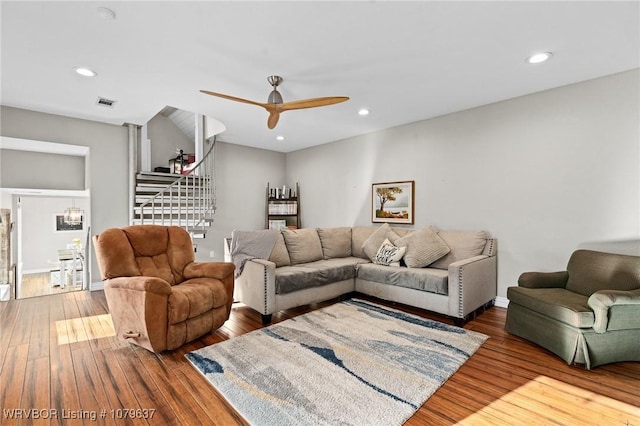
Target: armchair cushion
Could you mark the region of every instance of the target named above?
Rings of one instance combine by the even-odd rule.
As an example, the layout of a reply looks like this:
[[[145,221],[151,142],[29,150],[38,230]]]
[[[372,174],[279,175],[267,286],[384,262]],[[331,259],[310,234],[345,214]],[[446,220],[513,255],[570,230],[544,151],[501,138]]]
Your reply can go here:
[[[640,288],[640,269],[637,256],[632,256],[586,250],[577,250],[572,254],[567,266],[568,276],[566,289],[588,296],[599,290],[631,290]]]
[[[574,327],[579,328],[590,328],[593,326],[595,319],[594,313],[587,303],[588,297],[560,288],[538,288],[534,289],[522,287],[509,287],[507,291],[507,296],[511,303],[517,304],[543,315],[547,316]]]
[[[211,310],[211,309],[220,307],[226,304],[227,300],[226,292],[222,284],[218,279],[212,278],[195,278],[186,281],[177,286],[172,287],[172,291],[168,300],[169,318],[168,316],[169,324],[174,324],[182,322],[195,317]]]

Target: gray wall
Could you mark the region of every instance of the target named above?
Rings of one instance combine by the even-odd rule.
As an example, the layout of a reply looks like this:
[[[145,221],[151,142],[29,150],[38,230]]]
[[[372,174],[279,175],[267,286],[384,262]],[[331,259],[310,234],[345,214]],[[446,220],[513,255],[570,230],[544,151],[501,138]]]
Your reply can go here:
[[[2,149],[0,153],[0,182],[3,188],[23,188],[69,190],[85,190],[85,164],[84,157]],[[25,173],[27,169],[35,172]]]
[[[215,166],[216,170],[216,190],[217,208],[212,230],[208,232],[205,239],[196,239],[197,248],[196,259],[202,261],[211,260],[210,251],[215,251],[214,260],[223,260],[223,238],[230,237],[233,229],[246,230],[264,229],[265,197],[267,183],[281,186],[285,184],[286,156],[282,153],[243,146],[217,141]],[[224,133],[219,137],[223,139]]]
[[[188,138],[168,117],[158,114],[147,123],[147,136],[150,141],[151,147],[151,170],[158,166],[165,167],[169,167],[169,159],[176,158],[178,149],[183,149],[184,153],[195,153],[195,143]]]
[[[287,181],[300,182],[304,227],[370,225],[371,183],[415,179],[415,229],[432,224],[441,229],[485,229],[499,240],[499,296],[506,296],[506,287],[515,284],[520,273],[529,270],[563,270],[572,251],[582,245],[609,247],[608,242],[640,239],[640,133],[639,129],[640,71],[631,71],[555,89],[287,154]]]
[[[90,148],[90,166],[89,185],[91,193],[91,212],[92,236],[107,228],[128,225],[128,188],[127,184],[128,156],[128,131],[126,127],[66,117],[2,106],[0,112],[2,124],[0,133],[3,136],[85,146]],[[100,279],[94,256],[92,266],[92,277],[95,282]],[[27,168],[24,173],[32,173]]]

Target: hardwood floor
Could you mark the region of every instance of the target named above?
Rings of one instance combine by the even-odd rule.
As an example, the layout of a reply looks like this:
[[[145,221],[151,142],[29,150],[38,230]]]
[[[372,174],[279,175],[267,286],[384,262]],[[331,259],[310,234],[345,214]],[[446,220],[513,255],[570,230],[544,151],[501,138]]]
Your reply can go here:
[[[76,286],[68,285],[62,287],[58,285],[54,286],[51,286],[51,273],[45,273],[23,274],[19,294],[19,298],[23,298],[36,297],[46,295],[56,294],[73,291],[82,291],[81,285]]]
[[[222,425],[245,423],[186,360],[183,353],[242,334],[261,327],[260,315],[243,305],[234,305],[231,317],[221,329],[176,351],[156,355],[115,338],[103,291],[83,291],[0,303],[0,425],[54,424],[77,425],[85,424]],[[489,335],[490,339],[431,397],[409,421],[407,425],[487,424],[494,425],[640,425],[640,363],[621,363],[604,366],[589,371],[577,366],[569,366],[556,356],[502,330],[507,310],[495,307],[468,323],[465,327]],[[331,303],[327,302],[274,314],[275,323]],[[360,296],[443,322],[453,323],[441,316]],[[22,413],[22,420],[8,417]],[[126,414],[147,418],[127,418]]]

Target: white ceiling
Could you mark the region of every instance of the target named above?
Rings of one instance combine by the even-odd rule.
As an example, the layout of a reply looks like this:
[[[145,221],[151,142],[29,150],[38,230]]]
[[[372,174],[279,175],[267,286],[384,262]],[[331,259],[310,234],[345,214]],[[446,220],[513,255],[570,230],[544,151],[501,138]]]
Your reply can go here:
[[[220,121],[227,127],[220,139],[229,142],[287,152],[618,72],[640,67],[640,3],[605,1],[489,2],[351,1],[251,2],[235,1],[43,2],[1,1],[1,101],[3,105],[117,124],[130,123],[143,124],[167,106],[207,115]],[[265,79],[274,73],[285,77],[280,90],[285,101],[326,96],[350,96],[349,102],[321,108],[284,112],[275,130],[266,129],[267,112],[261,108],[200,94],[201,88],[265,103],[270,87]],[[545,64],[527,65],[524,58],[535,51],[552,51],[555,57]],[[75,74],[72,68],[83,65],[99,72],[92,80]],[[96,12],[99,6],[111,8],[116,14],[116,20],[105,20]],[[99,96],[118,101],[112,109],[96,105]],[[368,117],[360,117],[356,112],[364,106],[372,111]],[[282,133],[284,142],[274,138]]]

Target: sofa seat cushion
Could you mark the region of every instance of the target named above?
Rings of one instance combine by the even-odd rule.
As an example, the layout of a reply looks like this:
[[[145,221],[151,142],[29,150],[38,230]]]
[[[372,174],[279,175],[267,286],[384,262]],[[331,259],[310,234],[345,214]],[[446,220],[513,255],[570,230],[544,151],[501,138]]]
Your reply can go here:
[[[168,300],[168,320],[169,324],[174,324],[182,322],[200,315],[218,307],[224,306],[227,302],[227,295],[224,286],[220,280],[213,278],[194,278],[172,287],[172,291]]]
[[[538,313],[552,318],[577,328],[591,328],[595,320],[594,312],[589,307],[587,303],[589,297],[569,291],[563,288],[539,288],[509,287],[507,291],[507,297],[511,303],[515,303]]]
[[[356,265],[367,261],[363,259],[355,257],[347,257],[345,258],[336,258],[278,268],[276,268],[275,275],[275,280],[276,294],[285,294],[309,288],[321,286],[337,282],[355,278],[356,269]]]
[[[374,264],[362,264],[358,266],[357,275],[358,279],[420,290],[443,295],[448,295],[448,271],[434,268],[420,268],[392,267]]]

